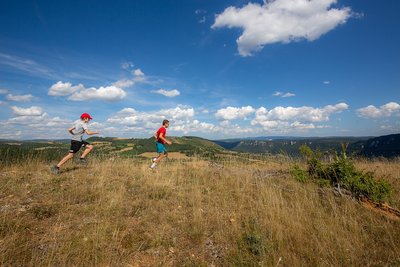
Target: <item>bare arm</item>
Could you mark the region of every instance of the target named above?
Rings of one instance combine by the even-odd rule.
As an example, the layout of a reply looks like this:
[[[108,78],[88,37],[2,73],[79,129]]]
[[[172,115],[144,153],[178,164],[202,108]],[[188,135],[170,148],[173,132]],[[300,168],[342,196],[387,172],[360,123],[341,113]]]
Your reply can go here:
[[[87,135],[91,135],[100,134],[97,132],[92,132],[87,129],[86,128],[85,132]]]
[[[68,132],[72,135],[74,135],[73,131],[75,128],[76,127],[72,127],[68,129]]]
[[[169,145],[173,144],[172,143],[172,142],[168,140],[164,137],[163,133],[160,133],[159,138],[160,139],[167,143]]]

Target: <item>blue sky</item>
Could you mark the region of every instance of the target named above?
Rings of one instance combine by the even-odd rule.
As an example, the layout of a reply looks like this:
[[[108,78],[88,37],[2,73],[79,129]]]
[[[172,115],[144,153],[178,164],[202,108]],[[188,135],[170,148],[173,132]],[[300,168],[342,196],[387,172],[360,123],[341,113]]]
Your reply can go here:
[[[94,119],[89,128],[101,132],[101,136],[136,137],[150,137],[165,117],[172,120],[168,135],[193,135],[212,139],[275,135],[312,136],[376,136],[400,132],[400,21],[397,17],[400,2],[396,0],[379,1],[333,0],[217,1],[210,0],[130,1],[65,1],[1,0],[0,6],[0,138],[24,139],[41,138],[68,138],[67,130],[83,112],[89,112]]]

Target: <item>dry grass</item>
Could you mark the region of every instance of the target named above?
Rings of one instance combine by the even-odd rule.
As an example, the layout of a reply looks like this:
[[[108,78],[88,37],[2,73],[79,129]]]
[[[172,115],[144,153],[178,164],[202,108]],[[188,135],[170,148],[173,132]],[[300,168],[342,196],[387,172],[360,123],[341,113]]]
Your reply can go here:
[[[335,197],[330,190],[318,188],[315,184],[300,184],[289,175],[290,161],[272,158],[265,161],[246,161],[233,157],[217,164],[197,159],[171,160],[161,164],[153,171],[148,168],[150,162],[137,159],[92,160],[87,168],[68,165],[60,176],[50,174],[47,164],[33,160],[21,166],[2,167],[0,174],[0,266],[277,266],[395,266],[400,264],[400,221],[391,219],[364,207],[354,200]],[[397,189],[395,199],[399,199],[399,162],[380,161],[360,162],[356,163],[360,168],[376,170],[380,174],[389,176]]]
[[[177,152],[169,152],[168,154],[168,158],[174,160],[179,160],[188,159],[190,158],[183,153]],[[138,156],[144,157],[149,159],[154,157],[158,155],[153,152],[146,152],[141,154]]]

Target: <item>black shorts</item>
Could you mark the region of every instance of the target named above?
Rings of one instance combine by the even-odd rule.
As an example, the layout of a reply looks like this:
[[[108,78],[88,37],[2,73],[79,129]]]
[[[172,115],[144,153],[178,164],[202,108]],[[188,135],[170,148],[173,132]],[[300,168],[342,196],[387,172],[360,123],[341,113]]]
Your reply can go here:
[[[85,147],[85,146],[89,145],[89,143],[85,141],[81,141],[71,140],[71,144],[70,151],[68,152],[72,153],[75,153],[79,151],[81,147]]]

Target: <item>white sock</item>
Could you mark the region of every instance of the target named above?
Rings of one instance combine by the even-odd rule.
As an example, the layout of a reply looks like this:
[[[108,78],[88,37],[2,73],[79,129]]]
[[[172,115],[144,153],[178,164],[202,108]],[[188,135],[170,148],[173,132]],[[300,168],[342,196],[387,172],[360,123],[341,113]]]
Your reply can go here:
[[[150,167],[150,168],[154,168],[157,164],[154,162],[153,162]]]

